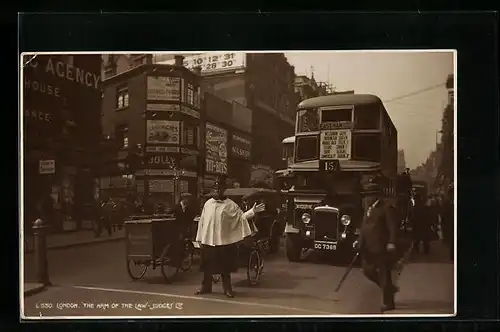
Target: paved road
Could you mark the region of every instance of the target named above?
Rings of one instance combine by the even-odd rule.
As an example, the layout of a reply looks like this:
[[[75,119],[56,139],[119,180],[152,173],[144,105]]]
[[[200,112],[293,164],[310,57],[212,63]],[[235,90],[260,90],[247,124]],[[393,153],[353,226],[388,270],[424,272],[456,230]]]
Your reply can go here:
[[[89,246],[50,251],[49,258],[51,281],[55,285],[46,291],[26,298],[24,304],[25,316],[120,316],[125,315],[146,316],[181,315],[302,315],[349,314],[380,314],[380,294],[376,287],[366,280],[359,269],[355,268],[339,292],[334,292],[335,287],[345,270],[344,266],[334,266],[327,264],[317,264],[309,257],[305,262],[291,263],[286,260],[283,251],[268,257],[260,285],[252,288],[246,284],[246,272],[242,269],[232,277],[236,296],[233,300],[223,297],[220,285],[214,285],[214,294],[203,296],[192,295],[199,286],[202,277],[195,266],[192,271],[181,274],[178,281],[166,285],[159,270],[149,270],[143,280],[132,282],[126,272],[125,259],[125,246],[123,240]],[[29,280],[33,274],[33,256],[26,255],[25,276]],[[99,303],[108,304],[109,308],[96,308]],[[94,303],[94,308],[84,306],[83,302]],[[114,302],[118,307],[112,308]],[[133,308],[127,307],[128,302]]]

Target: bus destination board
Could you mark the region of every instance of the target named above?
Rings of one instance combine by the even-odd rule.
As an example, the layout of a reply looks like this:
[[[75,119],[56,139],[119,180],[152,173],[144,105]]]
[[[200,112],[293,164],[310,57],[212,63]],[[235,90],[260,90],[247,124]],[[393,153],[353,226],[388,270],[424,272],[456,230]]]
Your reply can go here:
[[[321,132],[320,159],[325,160],[346,160],[350,159],[351,155],[351,130],[325,130]]]

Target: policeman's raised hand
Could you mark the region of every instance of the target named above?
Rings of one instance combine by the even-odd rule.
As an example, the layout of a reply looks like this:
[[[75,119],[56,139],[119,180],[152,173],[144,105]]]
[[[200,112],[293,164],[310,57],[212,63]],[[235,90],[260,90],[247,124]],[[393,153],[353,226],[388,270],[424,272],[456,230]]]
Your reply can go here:
[[[265,204],[261,203],[260,202],[257,206],[257,202],[256,204],[255,202],[252,208],[252,209],[254,212],[255,213],[261,212],[265,210]]]
[[[391,252],[395,251],[396,248],[394,244],[392,243],[388,243],[386,247],[387,251]]]

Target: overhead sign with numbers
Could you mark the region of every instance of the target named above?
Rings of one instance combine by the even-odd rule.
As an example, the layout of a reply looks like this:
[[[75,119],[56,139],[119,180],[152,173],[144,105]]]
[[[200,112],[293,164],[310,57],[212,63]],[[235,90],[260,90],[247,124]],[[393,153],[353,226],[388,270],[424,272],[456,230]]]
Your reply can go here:
[[[350,159],[351,155],[351,130],[325,130],[321,132],[320,155],[320,159],[325,160],[346,160]]]
[[[200,66],[202,75],[206,75],[217,74],[222,72],[238,70],[246,67],[246,53],[242,52],[211,52],[194,55],[185,56],[184,62],[184,66],[190,69]]]

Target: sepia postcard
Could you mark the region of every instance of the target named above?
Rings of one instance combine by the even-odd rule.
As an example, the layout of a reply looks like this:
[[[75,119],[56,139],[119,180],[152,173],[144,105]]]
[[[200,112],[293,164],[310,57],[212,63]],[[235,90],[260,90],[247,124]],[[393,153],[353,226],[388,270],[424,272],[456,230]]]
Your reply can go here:
[[[22,53],[20,60],[20,210],[21,258],[20,263],[21,317],[28,320],[54,319],[270,317],[363,317],[455,316],[456,312],[456,104],[456,50],[300,51],[239,51],[197,52],[114,52]]]

